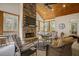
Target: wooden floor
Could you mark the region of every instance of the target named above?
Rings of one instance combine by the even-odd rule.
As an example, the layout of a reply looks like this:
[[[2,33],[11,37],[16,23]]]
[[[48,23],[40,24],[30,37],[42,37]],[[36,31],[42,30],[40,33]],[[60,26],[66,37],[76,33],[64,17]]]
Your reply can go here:
[[[37,50],[37,56],[46,56],[46,51]],[[35,52],[34,54],[30,55],[32,56],[36,56]]]

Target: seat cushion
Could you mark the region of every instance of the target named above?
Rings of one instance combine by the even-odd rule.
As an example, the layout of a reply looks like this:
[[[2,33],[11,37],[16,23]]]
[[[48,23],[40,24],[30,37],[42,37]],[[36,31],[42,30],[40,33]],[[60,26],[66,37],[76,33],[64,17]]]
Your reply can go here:
[[[23,51],[27,50],[35,45],[32,43],[25,45],[22,46],[21,51]]]
[[[33,48],[34,49],[30,48],[26,50],[21,53],[22,56],[29,56],[35,53],[37,51],[35,50],[37,49]]]
[[[54,47],[60,47],[64,45],[69,44],[74,42],[74,39],[71,37],[67,37],[62,39],[53,40],[52,45]]]

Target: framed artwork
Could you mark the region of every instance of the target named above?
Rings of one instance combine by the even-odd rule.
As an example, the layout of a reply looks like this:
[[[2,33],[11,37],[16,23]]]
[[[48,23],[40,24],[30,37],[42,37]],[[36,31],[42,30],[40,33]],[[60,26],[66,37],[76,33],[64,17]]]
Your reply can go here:
[[[18,31],[18,16],[7,13],[4,13],[4,22],[3,20],[4,24],[3,27],[3,31]]]
[[[59,29],[64,29],[65,28],[65,24],[64,23],[60,23],[59,25]]]
[[[77,28],[78,24],[76,23],[71,23],[71,34],[76,34],[77,36]]]

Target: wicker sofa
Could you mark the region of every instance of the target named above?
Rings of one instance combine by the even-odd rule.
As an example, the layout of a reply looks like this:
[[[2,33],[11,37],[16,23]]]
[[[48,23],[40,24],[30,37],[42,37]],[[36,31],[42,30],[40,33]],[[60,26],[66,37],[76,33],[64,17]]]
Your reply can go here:
[[[66,38],[56,40],[52,42],[52,44],[48,46],[48,50],[46,51],[48,51],[47,55],[50,56],[71,56],[72,54],[72,49],[71,48],[72,44],[74,41],[73,37],[64,37]]]

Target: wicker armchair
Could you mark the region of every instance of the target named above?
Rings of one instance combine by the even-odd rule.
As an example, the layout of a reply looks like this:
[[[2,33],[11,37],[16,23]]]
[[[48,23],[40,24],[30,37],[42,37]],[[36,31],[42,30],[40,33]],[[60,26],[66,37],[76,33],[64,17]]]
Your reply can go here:
[[[15,34],[16,35],[12,35],[14,41],[17,48],[16,51],[19,51],[21,54],[22,56],[22,52],[23,53],[27,50],[33,48],[34,51],[36,51],[36,48],[33,43],[26,45],[28,44],[22,44],[22,43],[19,36]],[[29,50],[29,52],[30,52],[30,51]],[[26,51],[26,53],[27,53],[27,52]],[[37,54],[37,53],[36,52],[36,54]]]

